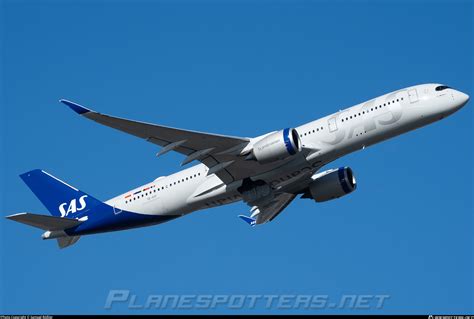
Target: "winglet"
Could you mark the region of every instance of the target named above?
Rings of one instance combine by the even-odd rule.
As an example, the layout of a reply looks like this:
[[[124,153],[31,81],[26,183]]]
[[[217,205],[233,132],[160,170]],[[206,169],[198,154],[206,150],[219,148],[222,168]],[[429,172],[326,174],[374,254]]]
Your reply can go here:
[[[256,219],[243,215],[239,215],[238,217],[240,218],[248,224],[253,227],[256,223]]]
[[[73,102],[63,99],[61,99],[60,102],[66,105],[72,109],[72,110],[81,115],[89,112],[93,112],[91,110],[87,108]]]

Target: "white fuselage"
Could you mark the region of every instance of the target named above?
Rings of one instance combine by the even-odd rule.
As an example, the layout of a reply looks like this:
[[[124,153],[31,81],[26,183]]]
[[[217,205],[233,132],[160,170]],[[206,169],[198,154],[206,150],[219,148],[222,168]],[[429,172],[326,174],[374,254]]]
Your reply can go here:
[[[310,180],[297,178],[302,174],[314,174],[324,165],[342,156],[441,119],[455,112],[467,102],[468,98],[465,94],[450,88],[438,91],[434,90],[440,84],[425,84],[399,90],[353,106],[317,120],[296,127],[303,147],[319,150],[310,154],[301,152],[284,161],[278,166],[257,176],[251,176],[251,180],[262,180],[275,187],[287,183],[293,193],[297,193],[308,187]],[[199,164],[171,175],[159,178],[151,182],[111,199],[105,203],[114,207],[118,214],[121,210],[150,215],[183,215],[198,210],[232,203],[243,199],[237,189],[240,183],[224,184],[215,174],[207,175],[208,169],[204,164]],[[257,141],[260,137],[251,140]]]

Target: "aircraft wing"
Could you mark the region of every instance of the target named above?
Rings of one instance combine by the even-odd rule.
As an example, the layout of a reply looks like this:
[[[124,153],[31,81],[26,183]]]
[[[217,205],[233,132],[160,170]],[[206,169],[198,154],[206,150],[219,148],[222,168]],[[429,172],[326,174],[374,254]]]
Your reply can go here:
[[[265,223],[271,221],[279,215],[291,202],[296,196],[296,195],[288,193],[280,193],[271,200],[266,203],[262,203],[252,207],[251,212],[252,212],[251,216],[239,215],[240,218],[252,226]]]
[[[235,165],[235,162],[245,162],[239,155],[240,151],[251,141],[247,138],[235,137],[180,129],[159,125],[130,120],[111,116],[99,113],[72,102],[65,100],[60,101],[82,116],[101,124],[124,132],[138,137],[157,145],[163,147],[157,155],[161,155],[170,151],[175,151],[187,156],[181,165],[197,160],[205,164],[209,169],[208,175],[215,173],[224,183],[228,184],[232,182],[252,173],[253,167],[246,170],[243,166],[249,166],[248,162],[242,165]],[[254,166],[256,163],[249,163]]]

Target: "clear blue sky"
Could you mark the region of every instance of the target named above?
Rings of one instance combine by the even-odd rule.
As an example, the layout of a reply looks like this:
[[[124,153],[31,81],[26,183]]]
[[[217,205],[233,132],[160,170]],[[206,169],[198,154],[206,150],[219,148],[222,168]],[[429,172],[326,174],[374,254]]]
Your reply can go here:
[[[70,99],[105,113],[172,126],[239,136],[255,136],[272,130],[295,126],[402,87],[429,82],[445,83],[473,95],[473,6],[471,1],[324,2],[308,1],[116,1],[2,1],[0,23],[1,55],[1,216],[23,211],[48,213],[17,175],[38,167],[103,200],[178,169],[182,157],[173,153],[156,159],[157,146],[82,119],[57,101],[61,98]],[[331,166],[348,165],[354,169],[360,185],[355,193],[338,200],[321,204],[297,199],[272,223],[252,229],[235,216],[248,210],[243,203],[202,211],[159,226],[85,237],[69,249],[59,250],[55,241],[41,241],[41,231],[1,218],[0,313],[128,313],[124,306],[103,310],[109,289],[129,289],[140,297],[150,294],[300,294],[339,296],[343,294],[390,294],[383,310],[359,310],[355,313],[473,313],[473,102],[445,120],[335,161]],[[242,312],[259,314],[264,308]],[[319,312],[334,313],[338,310],[325,309]],[[133,310],[129,313],[154,313]]]

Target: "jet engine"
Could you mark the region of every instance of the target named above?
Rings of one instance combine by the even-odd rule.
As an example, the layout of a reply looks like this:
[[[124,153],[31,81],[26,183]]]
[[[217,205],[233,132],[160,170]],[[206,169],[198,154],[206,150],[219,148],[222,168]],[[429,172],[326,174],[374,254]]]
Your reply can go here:
[[[301,144],[299,135],[295,129],[291,128],[285,128],[287,129],[272,133],[255,143],[250,154],[247,158],[249,160],[255,160],[262,164],[269,163],[284,159],[290,156],[293,156],[301,151]]]
[[[314,181],[310,184],[308,189],[302,197],[305,198],[311,198],[318,202],[322,202],[338,198],[353,192],[356,188],[356,181],[352,169],[348,167],[342,167],[337,169],[333,169],[318,173],[313,176]]]

